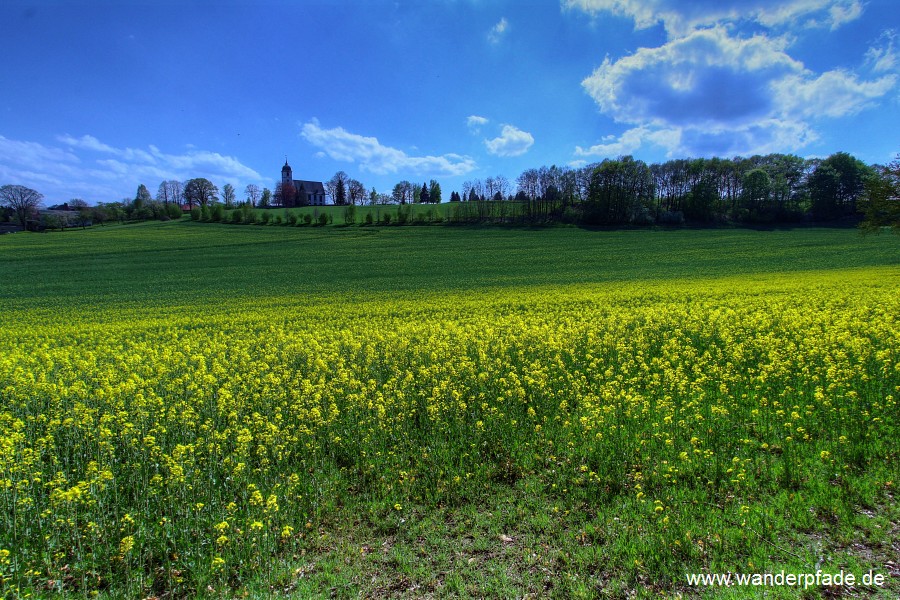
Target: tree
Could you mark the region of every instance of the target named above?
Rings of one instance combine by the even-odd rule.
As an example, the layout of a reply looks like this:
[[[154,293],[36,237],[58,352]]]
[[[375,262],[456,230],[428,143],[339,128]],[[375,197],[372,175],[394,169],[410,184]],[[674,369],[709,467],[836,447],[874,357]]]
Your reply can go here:
[[[196,204],[202,207],[207,207],[210,203],[214,201],[218,194],[218,188],[207,179],[203,178],[195,178],[189,180],[185,183],[183,195],[186,202],[191,208]]]
[[[436,180],[432,179],[429,184],[429,193],[430,201],[435,204],[442,203],[441,190],[440,184]]]
[[[349,179],[348,175],[342,171],[338,171],[325,185],[327,194],[331,197],[333,205],[343,205],[347,203],[347,186]]]
[[[276,205],[279,204],[284,207],[294,207],[297,203],[298,195],[305,198],[305,194],[298,194],[299,190],[296,189],[290,181],[277,182],[274,196],[275,196]]]
[[[421,190],[418,195],[418,201],[421,203],[430,203],[430,196],[427,184],[423,183]]]
[[[818,218],[834,218],[855,213],[857,200],[864,194],[866,177],[871,174],[872,170],[859,160],[844,152],[839,152],[830,156],[817,165],[814,172],[809,176],[808,183],[812,204],[813,214]]]
[[[167,180],[160,183],[157,194],[157,201],[162,202],[166,207],[170,204],[180,204],[183,197],[184,186],[178,180]]]
[[[137,191],[135,198],[135,206],[139,208],[139,207],[146,206],[152,201],[152,197],[148,189],[144,184],[140,184]]]
[[[248,184],[245,189],[246,201],[252,206],[256,206],[260,199],[261,192],[259,188],[256,184]]]
[[[392,193],[392,197],[395,203],[402,204],[406,204],[412,202],[414,191],[414,185],[408,181],[404,180],[395,184]]]
[[[43,195],[36,191],[20,185],[5,185],[0,188],[0,205],[8,207],[13,210],[21,226],[25,229],[28,219],[36,213],[43,200]]]
[[[230,183],[226,183],[223,188],[222,195],[224,204],[226,209],[233,209],[235,202],[235,189]]]
[[[890,226],[896,233],[900,233],[900,154],[898,154],[894,161],[887,166],[877,166],[873,168],[873,172],[865,181],[865,195],[860,201],[860,206],[865,216],[865,220],[860,224],[864,231],[879,231],[881,227]]]
[[[259,207],[266,208],[270,206],[272,201],[272,192],[268,188],[264,188],[261,195],[259,202]]]
[[[347,189],[349,201],[351,205],[362,205],[366,197],[366,191],[364,185],[359,181],[355,179],[351,179],[348,183]]]

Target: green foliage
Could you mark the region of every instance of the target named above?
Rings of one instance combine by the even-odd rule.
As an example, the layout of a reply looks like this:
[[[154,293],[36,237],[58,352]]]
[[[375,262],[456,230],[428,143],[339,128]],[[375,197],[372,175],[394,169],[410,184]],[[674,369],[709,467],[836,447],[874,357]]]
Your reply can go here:
[[[210,220],[214,222],[221,222],[224,220],[225,212],[223,205],[219,203],[215,203],[210,211]]]
[[[857,202],[865,191],[865,182],[872,170],[863,163],[845,152],[837,152],[818,164],[815,170],[809,177],[809,184],[813,215],[819,219],[830,219],[855,214]]]
[[[319,226],[323,226],[327,225],[329,220],[329,216],[328,213],[322,212],[324,213],[319,214],[317,221],[317,222]]]
[[[313,219],[312,215],[309,213],[305,213],[302,218],[303,222],[305,225],[309,225],[312,223]]]
[[[199,207],[195,207],[191,209],[190,213],[190,217],[192,221],[200,221],[202,217],[202,213],[200,208]]]
[[[218,188],[207,179],[203,178],[195,178],[187,181],[184,186],[183,195],[186,202],[190,204],[197,204],[204,207],[212,203],[216,198],[218,194]]]
[[[351,204],[346,207],[343,211],[343,215],[344,223],[348,225],[355,224],[356,216],[356,206]]]
[[[876,232],[885,227],[891,227],[895,232],[900,233],[900,154],[889,166],[874,168],[871,174],[865,180],[865,195],[861,200],[861,207],[866,219],[860,224],[864,231]]]
[[[167,216],[171,219],[181,219],[183,215],[183,212],[180,205],[176,203],[170,203],[165,206],[165,212]]]

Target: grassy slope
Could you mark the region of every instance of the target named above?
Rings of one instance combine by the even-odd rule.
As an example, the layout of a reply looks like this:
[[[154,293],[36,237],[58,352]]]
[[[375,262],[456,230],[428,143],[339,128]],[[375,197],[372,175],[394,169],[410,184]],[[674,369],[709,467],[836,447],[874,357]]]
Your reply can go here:
[[[208,225],[181,221],[38,235],[18,234],[0,238],[0,305],[7,319],[26,312],[51,315],[57,306],[83,307],[87,320],[94,302],[128,307],[203,306],[284,298],[317,300],[340,293],[362,301],[386,293],[417,299],[422,292],[438,301],[446,293],[469,293],[488,288],[524,286],[635,283],[653,280],[681,285],[693,278],[765,277],[777,273],[883,267],[895,273],[900,261],[900,241],[892,236],[862,238],[855,231],[818,229],[789,231],[703,230],[593,232],[566,228],[532,230],[428,227],[418,228],[346,228],[308,229]],[[597,581],[605,579],[605,594],[624,597],[635,585],[602,568],[608,554],[627,555],[627,540],[617,532],[611,518],[547,510],[546,498],[504,488],[479,503],[455,507],[409,507],[406,524],[392,515],[364,515],[354,506],[311,533],[308,552],[274,568],[276,577],[247,583],[252,595],[331,596],[510,596],[528,592],[564,596],[594,595]],[[859,537],[875,542],[895,533],[897,514],[878,515]],[[775,596],[793,597],[795,590],[775,590]],[[871,556],[858,556],[860,563],[871,562]]]

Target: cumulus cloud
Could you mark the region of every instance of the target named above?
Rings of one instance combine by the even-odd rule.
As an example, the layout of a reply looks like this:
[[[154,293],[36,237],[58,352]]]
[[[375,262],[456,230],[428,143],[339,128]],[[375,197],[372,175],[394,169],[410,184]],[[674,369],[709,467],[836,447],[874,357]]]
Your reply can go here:
[[[361,169],[377,174],[396,173],[402,171],[422,174],[452,176],[466,174],[476,169],[475,161],[469,157],[455,154],[445,154],[438,156],[410,156],[401,150],[383,145],[375,138],[352,133],[341,127],[327,129],[322,127],[317,119],[313,119],[301,126],[301,136],[307,141],[332,159],[359,164]]]
[[[231,183],[236,186],[249,181],[258,182],[263,180],[258,173],[235,158],[212,152],[192,149],[182,154],[166,154],[151,144],[147,149],[117,148],[105,143],[90,135],[76,137],[66,134],[56,138],[65,148],[28,141],[10,140],[0,135],[0,179],[32,187],[43,193],[51,204],[80,196],[90,202],[106,202],[132,196],[141,182],[152,188],[160,181],[168,179],[182,180],[194,177],[205,177],[217,184]],[[78,151],[99,152],[111,157],[105,158],[80,157]]]
[[[563,0],[564,7],[597,15],[605,13],[631,19],[637,29],[644,29],[662,24],[671,37],[678,37],[698,28],[707,27],[724,22],[754,22],[769,28],[788,26],[825,27],[834,29],[861,16],[863,6],[861,0],[698,0],[691,2],[680,0]]]
[[[576,155],[612,155],[632,152],[643,144],[652,143],[667,148],[670,154],[755,153],[759,152],[796,150],[818,138],[813,125],[819,119],[840,117],[856,113],[870,106],[896,86],[898,76],[890,74],[867,80],[845,69],[814,73],[788,54],[788,40],[782,36],[770,37],[761,33],[748,37],[737,37],[724,25],[692,31],[654,48],[641,48],[632,54],[615,60],[608,58],[583,82],[584,89],[595,101],[602,112],[630,128],[618,138],[606,138],[590,148],[576,148]]]
[[[534,143],[534,137],[529,133],[521,130],[514,126],[508,125],[503,125],[500,136],[490,140],[484,140],[488,151],[492,154],[503,157],[510,157],[522,155],[527,152]]]
[[[498,44],[504,37],[509,27],[508,22],[504,16],[499,22],[492,27],[488,34],[488,40],[493,44]]]
[[[619,136],[612,135],[604,136],[600,143],[587,148],[576,146],[575,155],[581,157],[587,157],[591,156],[606,157],[629,155],[648,145],[652,145],[666,149],[670,153],[680,146],[681,131],[677,128],[657,129],[642,126],[629,129]]]

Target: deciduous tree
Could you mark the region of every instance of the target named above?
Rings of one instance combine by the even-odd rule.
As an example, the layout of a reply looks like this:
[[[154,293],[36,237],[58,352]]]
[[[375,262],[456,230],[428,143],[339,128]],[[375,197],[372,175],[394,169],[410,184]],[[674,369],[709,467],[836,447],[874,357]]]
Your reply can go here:
[[[359,181],[355,179],[351,179],[348,183],[347,189],[350,205],[363,205],[366,195],[366,191],[364,185]]]
[[[248,184],[245,189],[246,200],[251,206],[255,207],[260,200],[261,192],[259,186],[255,184]]]
[[[27,220],[35,214],[43,201],[43,195],[36,191],[21,185],[5,185],[0,188],[0,205],[8,207],[13,210],[21,226],[26,228]]]
[[[166,207],[170,204],[180,204],[183,197],[184,187],[181,182],[174,180],[167,180],[160,183],[157,194],[157,201],[162,202]]]
[[[235,201],[235,196],[236,196],[234,187],[230,183],[226,183],[223,187],[222,194],[224,204],[226,209],[230,209],[234,207]]]
[[[218,188],[207,179],[203,178],[195,178],[187,181],[184,187],[183,195],[190,208],[196,204],[202,207],[206,207],[215,200],[218,194]]]
[[[891,226],[896,233],[900,233],[900,154],[894,161],[886,166],[877,166],[873,168],[873,173],[866,178],[864,198],[860,202],[860,206],[865,216],[865,220],[861,224],[862,229],[870,231],[876,231],[885,226]]]

